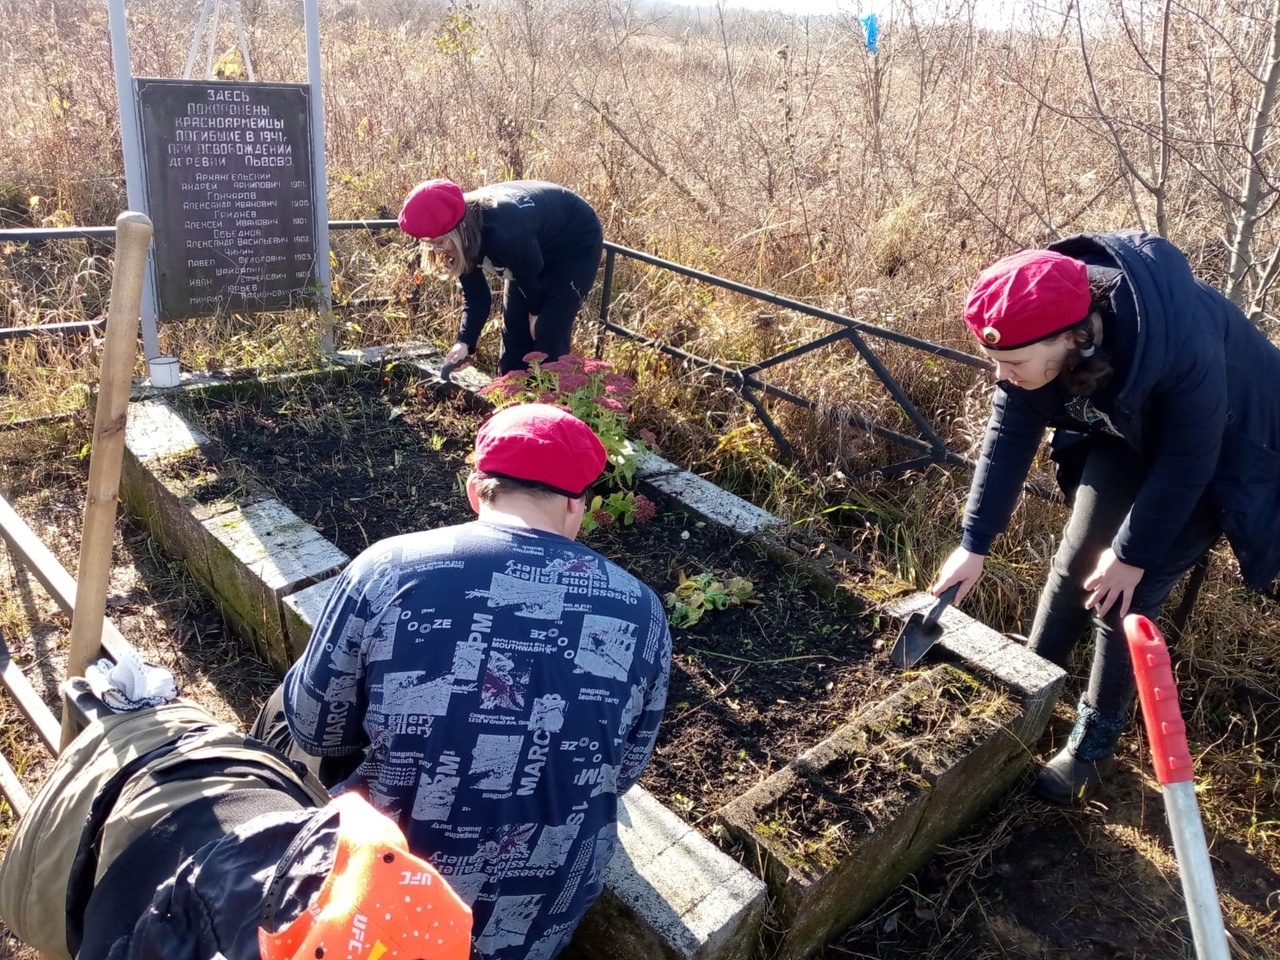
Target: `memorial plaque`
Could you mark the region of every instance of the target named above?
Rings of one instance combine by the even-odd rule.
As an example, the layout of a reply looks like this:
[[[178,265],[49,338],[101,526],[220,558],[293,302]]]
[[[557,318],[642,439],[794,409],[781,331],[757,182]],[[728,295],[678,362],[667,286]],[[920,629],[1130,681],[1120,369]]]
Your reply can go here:
[[[160,318],[169,319],[234,312],[255,312],[314,303],[316,241],[314,168],[312,164],[310,90],[305,84],[198,81],[136,78],[135,87],[140,119],[149,214],[155,226],[154,251]]]

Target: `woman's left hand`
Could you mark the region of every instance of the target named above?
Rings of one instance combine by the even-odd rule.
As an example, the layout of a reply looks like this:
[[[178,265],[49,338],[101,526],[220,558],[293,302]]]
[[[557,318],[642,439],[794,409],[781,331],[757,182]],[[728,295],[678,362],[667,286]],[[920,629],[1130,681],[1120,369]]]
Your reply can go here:
[[[529,317],[530,336],[536,339],[536,327],[538,319],[538,315],[530,314]]]
[[[1095,569],[1084,581],[1083,586],[1091,592],[1085,602],[1085,607],[1096,609],[1099,615],[1105,616],[1116,602],[1120,601],[1119,613],[1122,618],[1128,613],[1134,592],[1144,573],[1144,569],[1124,563],[1117,558],[1113,549],[1108,548],[1102,554]]]

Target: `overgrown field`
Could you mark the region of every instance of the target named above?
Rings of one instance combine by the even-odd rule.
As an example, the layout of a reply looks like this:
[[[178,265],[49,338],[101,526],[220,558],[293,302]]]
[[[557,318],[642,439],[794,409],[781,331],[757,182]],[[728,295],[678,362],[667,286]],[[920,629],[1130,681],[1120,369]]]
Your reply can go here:
[[[868,55],[857,8],[824,19],[629,4],[623,0],[327,1],[321,3],[330,217],[393,217],[407,188],[426,177],[447,176],[468,187],[516,176],[560,181],[586,196],[601,214],[608,240],[871,323],[968,351],[959,313],[970,279],[997,255],[1073,233],[1140,226],[1179,243],[1198,272],[1233,295],[1272,338],[1280,337],[1271,285],[1280,271],[1273,122],[1280,67],[1280,10],[1274,0],[1186,0],[1175,5],[1108,1],[1021,5],[1017,28],[981,25],[974,2],[881,4],[879,54]],[[850,412],[910,434],[914,428],[847,342],[771,368],[768,382],[818,401],[814,412],[768,405],[802,458],[786,466],[753,411],[720,377],[611,337],[605,355],[637,381],[635,418],[657,433],[665,455],[923,586],[956,541],[968,472],[937,467],[880,482],[849,482],[862,468],[905,458],[902,451],[851,426]],[[88,0],[0,0],[0,227],[108,224],[126,204],[105,4]],[[1189,718],[1209,835],[1280,871],[1280,609],[1241,590],[1231,556],[1220,550],[1179,650],[1179,678],[1199,706]],[[828,322],[620,260],[609,317],[647,336],[731,366],[746,366],[833,331]],[[376,307],[339,312],[335,340],[343,349],[408,339],[451,343],[458,309],[446,284],[419,277],[417,254],[398,234],[334,234],[335,298],[378,299]],[[106,310],[112,246],[81,240],[33,246],[0,242],[0,327],[96,319]],[[306,366],[320,356],[320,326],[310,314],[234,316],[166,325],[161,343],[193,370]],[[98,372],[94,341],[0,340],[0,414],[9,419],[82,408]],[[1023,631],[1064,516],[1060,507],[1027,497],[966,609],[1003,630]],[[900,346],[885,346],[880,357],[954,450],[972,456],[985,419],[989,386],[983,373]],[[139,76],[180,76],[200,10],[195,0],[130,0],[132,71]],[[964,896],[995,896],[986,881],[1021,809],[988,826],[989,841],[952,855],[946,876],[912,902],[943,933],[973,920]],[[306,79],[300,3],[241,0],[257,80]],[[1119,817],[1095,809],[1073,829],[1084,857],[1119,844],[1176,884],[1167,861],[1136,846]],[[1250,943],[1279,954],[1280,879],[1267,906],[1232,916]],[[217,75],[243,79],[244,67],[224,17]],[[978,956],[943,936],[915,956]],[[496,356],[496,329],[481,340],[481,367]],[[590,354],[596,331],[584,322],[579,346]],[[1057,956],[1028,949],[989,956]]]

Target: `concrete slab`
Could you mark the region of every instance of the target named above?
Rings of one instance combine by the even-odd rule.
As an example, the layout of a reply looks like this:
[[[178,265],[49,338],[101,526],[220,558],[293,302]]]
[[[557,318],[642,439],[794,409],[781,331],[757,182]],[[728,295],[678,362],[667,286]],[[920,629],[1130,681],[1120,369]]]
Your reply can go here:
[[[202,525],[209,535],[208,567],[223,614],[254,641],[261,654],[282,673],[292,662],[292,645],[285,630],[282,598],[339,571],[349,561],[349,557],[276,500],[267,500],[205,520]]]
[[[365,348],[339,351],[334,354],[334,361],[345,366],[366,365],[374,365],[393,360],[410,360],[433,355],[439,356],[440,349],[431,343],[420,341],[411,341],[406,343],[391,345],[381,345]]]
[[[468,365],[454,371],[451,375],[451,383],[462,389],[474,394],[491,382],[492,378],[477,369],[472,365]],[[443,365],[443,356],[437,356],[418,359],[413,362],[414,366],[433,378],[439,379]]]
[[[574,945],[592,960],[617,960],[621,957],[663,958],[669,960],[748,960],[754,955],[765,910],[766,886],[640,787],[634,787],[620,798],[619,849],[605,871],[606,892],[587,914],[575,935]]]
[[[336,578],[331,577],[283,597],[282,604],[286,638],[294,660],[300,657],[309,639],[314,625],[317,621],[334,587]]]
[[[680,501],[689,509],[742,535],[750,535],[782,525],[782,521],[770,513],[686,470],[680,470],[674,473],[657,474],[645,480],[654,487]]]
[[[198,449],[208,443],[208,438],[193,427],[164,400],[148,400],[129,404],[126,425],[126,448],[143,464],[164,458],[178,456]]]
[[[762,864],[770,891],[773,914],[769,922],[775,940],[764,953],[773,960],[798,960],[818,952],[841,930],[869,911],[909,872],[914,838],[928,803],[928,791],[908,764],[847,730],[818,745],[717,812],[717,818]],[[789,827],[799,810],[825,791],[839,792],[842,769],[874,770],[878,782],[887,786],[875,805],[864,810],[865,823],[841,823],[838,852],[827,844],[800,847]]]
[[[684,472],[682,468],[651,451],[646,450],[637,459],[635,477],[641,480],[651,480],[655,478]]]
[[[1065,682],[1065,674],[1062,669],[1033,653],[1020,643],[1001,634],[953,607],[947,607],[938,620],[945,630],[937,645],[946,655],[979,670],[1004,683],[1022,699],[1024,713],[1012,731],[1028,746],[1037,742],[1047,725]],[[937,601],[929,593],[917,592],[888,603],[884,608],[887,613],[904,621],[913,613],[925,610]],[[930,652],[929,659],[937,656],[937,652]]]

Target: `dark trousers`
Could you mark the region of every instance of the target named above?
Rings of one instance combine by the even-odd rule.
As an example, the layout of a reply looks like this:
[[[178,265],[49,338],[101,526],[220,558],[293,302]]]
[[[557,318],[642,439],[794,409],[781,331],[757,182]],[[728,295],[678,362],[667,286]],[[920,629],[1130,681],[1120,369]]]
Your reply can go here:
[[[570,352],[573,323],[593,285],[601,261],[603,249],[602,241],[585,250],[564,256],[553,264],[548,264],[543,276],[545,295],[536,326],[536,336],[530,333],[528,304],[518,286],[508,281],[504,285],[502,349],[499,361],[499,374],[528,367],[523,357],[535,349],[547,354],[549,359],[554,360]]]
[[[364,751],[350,755],[335,757],[317,757],[303,751],[294,740],[289,729],[284,710],[284,689],[282,683],[273,692],[261,709],[249,736],[262,742],[287,758],[301,762],[311,770],[326,788],[332,788],[349,778],[364,759]]]
[[[1071,513],[1042,592],[1029,638],[1032,651],[1065,668],[1071,653],[1091,624],[1094,632],[1094,651],[1087,700],[1104,718],[1125,717],[1137,689],[1117,602],[1104,618],[1083,606],[1089,593],[1082,585],[1122,524],[1148,471],[1140,456],[1121,439],[1101,436],[1090,439]],[[1202,500],[1174,541],[1162,562],[1146,569],[1133,595],[1129,612],[1155,618],[1179,578],[1213,546],[1221,532],[1216,513]]]

